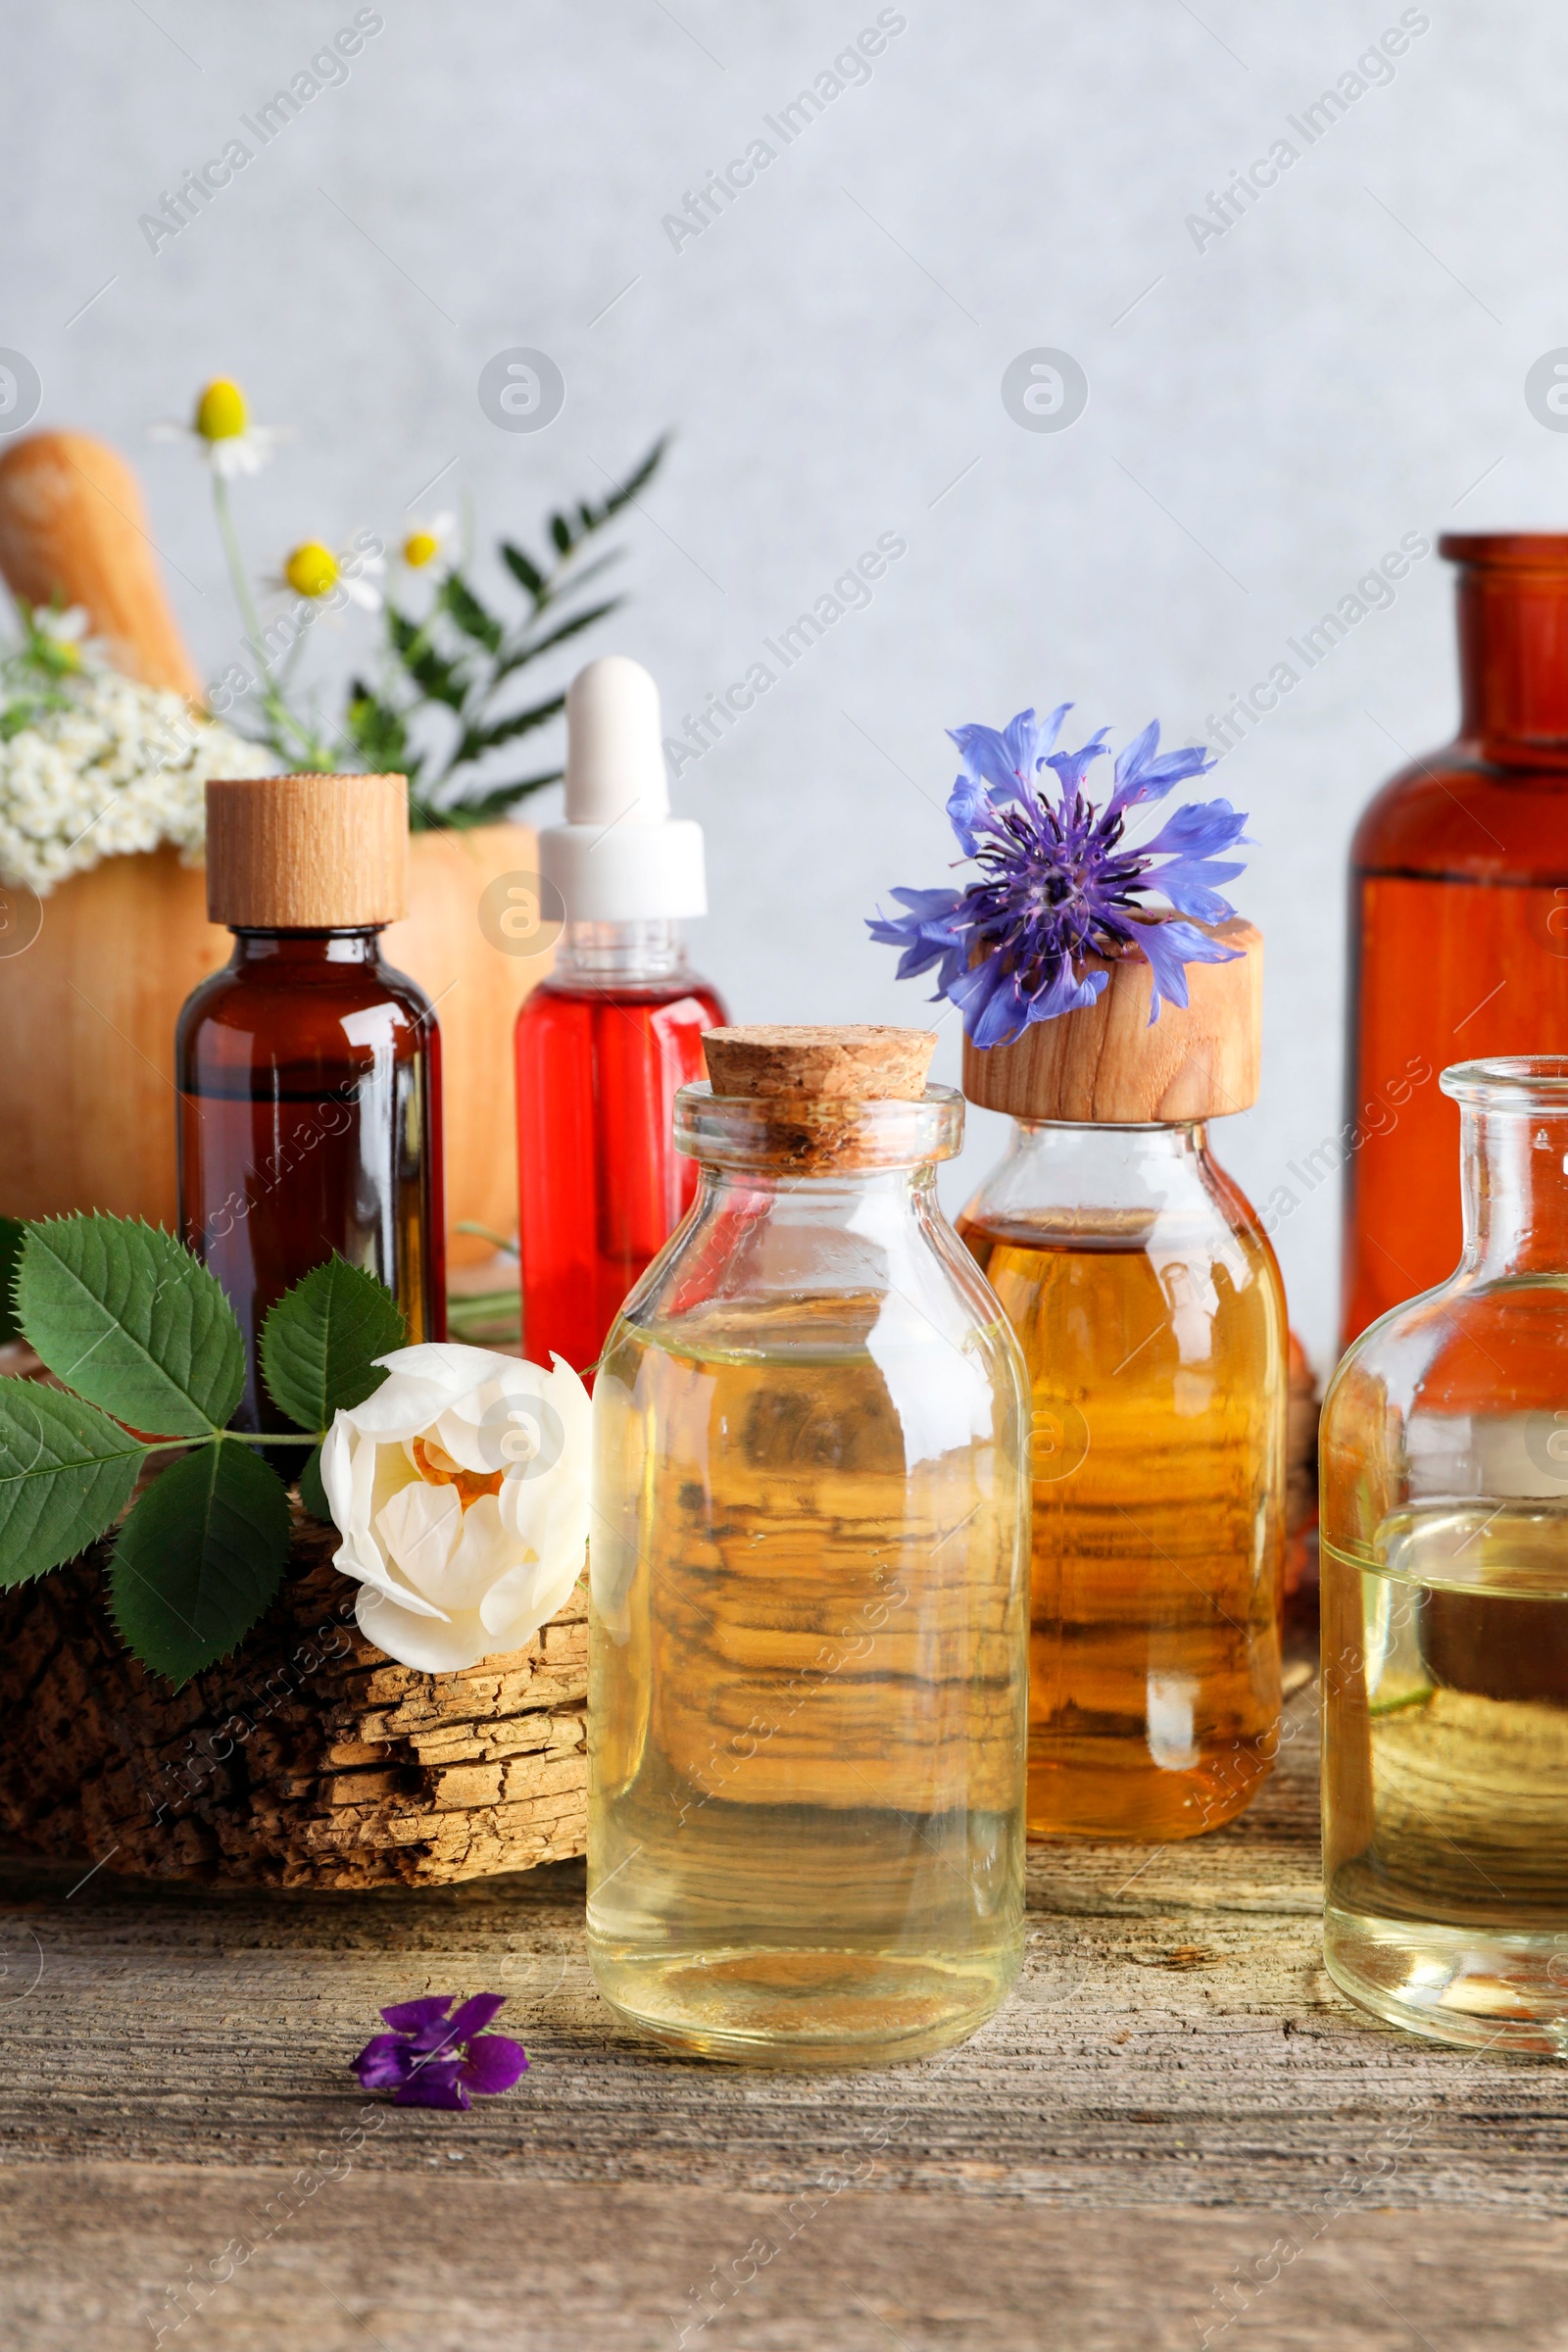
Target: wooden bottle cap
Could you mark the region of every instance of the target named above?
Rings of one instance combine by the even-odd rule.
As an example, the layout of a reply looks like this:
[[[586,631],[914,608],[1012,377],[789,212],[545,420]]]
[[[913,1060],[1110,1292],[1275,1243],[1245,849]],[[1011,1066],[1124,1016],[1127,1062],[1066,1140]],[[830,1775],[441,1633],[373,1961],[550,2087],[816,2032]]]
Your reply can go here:
[[[1025,1119],[1085,1123],[1131,1124],[1199,1121],[1246,1109],[1257,1099],[1260,1066],[1262,937],[1253,924],[1236,917],[1218,926],[1198,925],[1210,937],[1243,953],[1232,961],[1186,966],[1190,1003],[1186,1010],[1164,1002],[1157,1021],[1149,1025],[1152,973],[1143,958],[1090,963],[1108,972],[1108,984],[1094,1006],[1033,1025],[1010,1044],[983,1050],[963,1042],[963,1090],[970,1102]]]
[[[306,774],[208,781],[206,788],[208,906],[211,921],[241,928],[313,930],[368,927],[397,920],[405,914],[408,851],[407,780],[402,774]]]
[[[884,1100],[920,1101],[925,1094],[926,1074],[936,1042],[935,1033],[874,1025],[828,1026],[785,1025],[715,1028],[705,1033],[702,1043],[714,1096],[809,1098],[863,1102]]]

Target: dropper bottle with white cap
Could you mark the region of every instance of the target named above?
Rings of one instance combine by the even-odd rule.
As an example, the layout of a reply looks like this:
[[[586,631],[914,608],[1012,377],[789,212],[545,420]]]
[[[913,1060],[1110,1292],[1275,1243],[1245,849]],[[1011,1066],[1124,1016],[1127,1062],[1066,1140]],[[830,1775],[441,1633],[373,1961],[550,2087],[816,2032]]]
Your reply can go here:
[[[568,688],[564,821],[542,830],[539,847],[542,912],[563,924],[554,971],[526,1000],[516,1025],[516,1090],[520,1179],[519,1231],[525,1349],[538,1362],[557,1352],[581,1370],[594,1364],[620,1302],[683,1215],[695,1192],[696,1166],[673,1152],[672,1120],[675,1090],[703,1076],[701,1034],[728,1019],[719,998],[687,965],[682,924],[707,912],[702,829],[670,814],[657,683],[639,663],[611,655],[586,665]]]

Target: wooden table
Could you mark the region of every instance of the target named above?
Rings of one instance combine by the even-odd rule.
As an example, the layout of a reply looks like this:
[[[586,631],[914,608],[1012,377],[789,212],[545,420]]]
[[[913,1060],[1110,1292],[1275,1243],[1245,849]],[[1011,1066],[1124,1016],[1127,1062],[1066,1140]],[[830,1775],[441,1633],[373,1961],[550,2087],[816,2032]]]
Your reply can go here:
[[[0,2343],[24,2352],[608,2352],[684,2344],[712,2352],[989,2352],[1018,2346],[1140,2352],[1225,2346],[1532,2351],[1568,2344],[1568,2081],[1554,2064],[1435,2049],[1382,2028],[1343,2002],[1320,1967],[1312,1690],[1292,1697],[1280,1769],[1250,1813],[1225,1831],[1178,1847],[1043,1849],[1032,1856],[1029,1954],[1018,1989],[994,2024],[957,2052],[884,2074],[829,2078],[730,2073],[651,2053],[617,2031],[595,1995],[582,1951],[580,1863],[436,1892],[299,1897],[154,1889],[20,1861],[5,1863]],[[479,1987],[504,1991],[533,2063],[517,2090],[459,2115],[366,2101],[345,2067],[385,2000]]]

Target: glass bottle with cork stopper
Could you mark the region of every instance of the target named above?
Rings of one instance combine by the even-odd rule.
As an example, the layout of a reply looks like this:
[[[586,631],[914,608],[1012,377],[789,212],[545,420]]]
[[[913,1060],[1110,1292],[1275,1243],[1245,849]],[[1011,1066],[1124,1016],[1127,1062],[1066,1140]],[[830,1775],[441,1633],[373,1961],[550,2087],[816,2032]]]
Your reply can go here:
[[[301,775],[210,781],[206,789],[209,918],[234,931],[232,959],[186,1000],[175,1036],[181,1238],[218,1278],[238,1317],[247,1345],[247,1383],[234,1425],[244,1431],[291,1426],[271,1406],[259,1377],[256,1348],[268,1308],[305,1274],[336,1252],[384,1282],[404,1311],[411,1344],[446,1336],[439,1037],[433,1010],[418,985],[381,961],[379,932],[406,911],[407,784],[402,775]]]
[[[1088,958],[1108,980],[1095,1004],[1029,1027],[1011,1044],[963,1050],[967,1098],[1015,1119],[1009,1151],[958,1218],[958,1230],[997,1292],[1021,1342],[1032,1381],[1034,1507],[1028,1820],[1030,1837],[1166,1841],[1215,1828],[1245,1807],[1269,1770],[1278,1735],[1288,1337],[1282,1284],[1270,1246],[1250,1203],[1209,1154],[1205,1122],[1250,1106],[1258,1087],[1262,941],[1252,925],[1236,919],[1205,929],[1235,959],[1188,966],[1189,1006],[1166,1002],[1152,1026],[1149,962]]]
[[[959,2040],[997,2007],[1021,1959],[1027,1593],[1027,1412],[1023,1363],[995,1298],[939,1210],[934,1169],[961,1141],[962,1098],[924,1082],[934,1037],[899,1029],[713,1029],[703,1042],[711,1083],[684,1086],[676,1099],[676,1143],[700,1170],[695,1208],[627,1299],[609,1336],[594,1396],[596,1515],[591,1557],[588,1945],[599,1989],[624,2019],[667,2044],[710,2057],[760,2064],[838,2067],[910,2058]]]
[[[701,1035],[727,1017],[715,991],[689,970],[682,925],[707,911],[702,828],[670,813],[656,682],[641,664],[611,655],[586,665],[568,688],[564,819],[540,833],[541,898],[546,918],[562,925],[554,970],[525,1000],[515,1027],[523,1342],[536,1361],[558,1352],[580,1371],[591,1371],[618,1305],[684,1214],[696,1191],[696,1171],[673,1146],[672,1115],[676,1088],[702,1075]]]

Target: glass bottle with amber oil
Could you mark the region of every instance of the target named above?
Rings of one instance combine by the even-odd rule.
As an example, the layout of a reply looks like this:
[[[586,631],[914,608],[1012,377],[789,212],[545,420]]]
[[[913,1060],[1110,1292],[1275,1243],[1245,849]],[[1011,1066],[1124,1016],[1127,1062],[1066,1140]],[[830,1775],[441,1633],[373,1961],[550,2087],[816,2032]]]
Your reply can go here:
[[[1028,1800],[1030,1838],[1168,1841],[1217,1827],[1244,1809],[1269,1771],[1278,1737],[1287,1342],[1284,1295],[1273,1253],[1251,1208],[1207,1152],[1205,1120],[1255,1099],[1261,941],[1250,924],[1227,922],[1215,936],[1244,953],[1233,961],[1189,967],[1190,1007],[1166,1004],[1151,1028],[1149,966],[1115,963],[1100,1001],[987,1051],[965,1044],[964,1092],[1016,1119],[1008,1153],[964,1210],[957,1228],[996,1291],[1022,1345],[1033,1388],[1033,1568]]]
[[[1568,1056],[1511,1056],[1447,1068],[1440,1084],[1459,1111],[1463,1242],[1459,1268],[1446,1283],[1384,1317],[1348,1350],[1330,1390],[1322,1419],[1325,1952],[1329,1973],[1348,1995],[1386,2020],[1441,2040],[1568,2056]]]
[[[1568,533],[1492,533],[1445,535],[1439,551],[1457,565],[1457,612],[1462,695],[1458,740],[1414,760],[1376,795],[1356,829],[1350,857],[1346,1129],[1354,1146],[1345,1156],[1344,1345],[1396,1305],[1446,1278],[1460,1251],[1459,1199],[1453,1176],[1460,1118],[1436,1077],[1456,1056],[1556,1053],[1568,1042]]]
[[[220,1280],[247,1340],[247,1382],[234,1425],[244,1431],[285,1427],[259,1380],[256,1347],[267,1310],[294,1282],[336,1252],[384,1281],[405,1312],[411,1342],[444,1337],[444,1229],[441,1192],[439,1038],[431,1005],[416,983],[381,962],[378,932],[405,911],[408,790],[402,776],[316,775],[215,781],[207,785],[209,915],[235,932],[232,959],[186,1000],[176,1031],[179,1216],[182,1239]]]
[[[617,1316],[596,1384],[589,1722],[588,1943],[599,1989],[623,2019],[669,2045],[721,2060],[833,2068],[911,2058],[960,2040],[998,2006],[1021,1959],[1027,1593],[1026,1390],[1016,1347],[993,1296],[938,1208],[934,1165],[959,1147],[962,1101],[923,1083],[933,1038],[907,1030],[712,1030],[703,1042],[712,1083],[677,1095],[676,1141],[701,1171],[697,1203]]]

